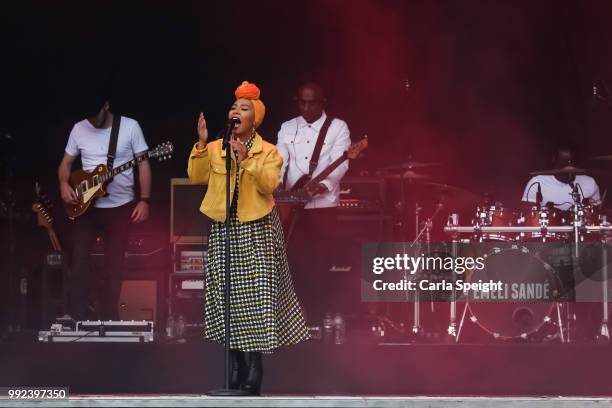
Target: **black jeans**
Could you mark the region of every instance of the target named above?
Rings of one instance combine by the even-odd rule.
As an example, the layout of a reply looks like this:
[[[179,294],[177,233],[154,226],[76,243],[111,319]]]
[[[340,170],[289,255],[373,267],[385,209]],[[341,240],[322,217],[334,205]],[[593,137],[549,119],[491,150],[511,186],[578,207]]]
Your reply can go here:
[[[129,229],[131,222],[130,218],[134,203],[129,203],[113,208],[91,208],[84,214],[75,220],[73,226],[73,237],[74,241],[70,273],[68,279],[68,311],[75,319],[84,319],[93,317],[105,320],[118,320],[117,304],[119,299],[122,282],[122,271],[128,239]],[[105,289],[99,298],[98,303],[100,310],[96,310],[96,316],[92,316],[88,311],[92,282],[93,271],[90,256],[95,240],[99,235],[103,237],[104,242],[106,285]]]

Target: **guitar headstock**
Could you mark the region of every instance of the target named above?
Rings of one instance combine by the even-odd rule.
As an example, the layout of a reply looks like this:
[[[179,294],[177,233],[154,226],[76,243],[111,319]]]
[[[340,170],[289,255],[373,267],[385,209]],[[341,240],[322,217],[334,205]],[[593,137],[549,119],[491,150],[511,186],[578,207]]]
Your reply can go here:
[[[357,142],[352,144],[348,149],[346,153],[346,155],[350,160],[357,158],[368,146],[368,139],[366,134],[364,138]]]
[[[165,160],[171,158],[171,153],[172,155],[174,149],[173,144],[170,140],[159,145],[153,149],[149,151],[148,156],[150,158],[158,157],[160,161]]]
[[[32,211],[37,214],[37,219],[38,225],[42,226],[48,229],[52,227],[53,222],[53,218],[49,210],[43,204],[39,202],[32,203]]]

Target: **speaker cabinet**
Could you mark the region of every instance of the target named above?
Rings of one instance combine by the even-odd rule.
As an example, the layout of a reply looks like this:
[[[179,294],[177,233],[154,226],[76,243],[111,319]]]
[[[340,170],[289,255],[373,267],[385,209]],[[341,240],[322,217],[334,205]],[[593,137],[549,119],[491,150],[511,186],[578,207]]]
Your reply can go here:
[[[210,226],[210,220],[201,213],[199,209],[206,191],[207,186],[200,184],[192,184],[188,178],[171,178],[171,185],[170,229],[170,241],[174,243],[180,242],[191,243],[200,243],[205,242]]]
[[[373,215],[347,216],[341,215],[337,217],[338,235],[338,242],[333,246],[334,250],[327,269],[327,289],[333,298],[333,308],[344,313],[347,318],[357,318],[366,314],[367,304],[361,302],[361,261],[362,245],[366,243],[374,243],[387,242],[391,240],[393,224],[391,216],[379,215]]]
[[[150,320],[155,321],[157,318],[157,291],[158,289],[156,280],[123,280],[119,303],[119,316],[121,320]]]

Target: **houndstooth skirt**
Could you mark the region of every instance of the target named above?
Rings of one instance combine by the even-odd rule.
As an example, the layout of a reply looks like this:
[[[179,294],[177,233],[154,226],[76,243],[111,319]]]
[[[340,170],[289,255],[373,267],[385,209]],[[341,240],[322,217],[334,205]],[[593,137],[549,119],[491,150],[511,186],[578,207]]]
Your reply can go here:
[[[245,351],[255,351],[270,353],[280,346],[294,344],[309,338],[302,310],[295,294],[286,256],[282,226],[276,209],[261,219],[250,222],[239,222],[234,205],[230,217],[231,274],[230,303],[230,348]],[[210,233],[206,282],[205,315],[205,338],[224,343],[225,339],[224,330],[224,289],[225,241],[226,229],[224,223],[214,222]]]

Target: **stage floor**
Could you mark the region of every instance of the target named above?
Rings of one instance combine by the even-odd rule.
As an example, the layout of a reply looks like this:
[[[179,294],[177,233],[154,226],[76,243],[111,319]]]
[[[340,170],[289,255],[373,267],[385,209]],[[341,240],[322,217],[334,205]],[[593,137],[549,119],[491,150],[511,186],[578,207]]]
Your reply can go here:
[[[577,404],[593,401],[592,397],[603,397],[598,403],[609,404],[612,393],[612,346],[591,344],[385,345],[346,344],[341,346],[326,345],[313,341],[280,350],[263,358],[265,373],[262,392],[273,399],[249,399],[223,400],[238,406],[338,406],[336,401],[342,401],[343,406],[442,406],[453,401],[476,406],[489,406],[485,399],[471,397],[512,397],[495,400],[495,405],[540,403],[546,401],[556,401],[554,406],[570,406],[568,397]],[[197,341],[184,344],[46,343],[20,341],[0,343],[0,387],[68,387],[71,397],[86,396],[86,404],[97,403],[94,395],[113,396],[98,402],[124,406],[127,402],[137,400],[149,407],[159,403],[175,403],[187,406],[217,406],[220,400],[201,396],[222,385],[223,365],[223,349],[219,345],[203,341]],[[450,397],[429,399],[415,396]],[[252,401],[262,401],[260,405],[253,405]]]
[[[36,402],[34,406],[41,407],[198,407],[242,407],[265,408],[269,407],[280,408],[317,407],[368,408],[372,407],[389,408],[453,408],[457,407],[484,408],[492,407],[499,408],[553,408],[612,407],[612,399],[604,398],[550,397],[536,398],[446,397],[394,397],[318,396],[306,397],[280,396],[252,398],[224,398],[190,395],[165,395],[101,396],[90,395],[86,396],[74,396],[67,400]],[[0,407],[25,407],[34,405],[31,401],[14,401],[0,400]]]

